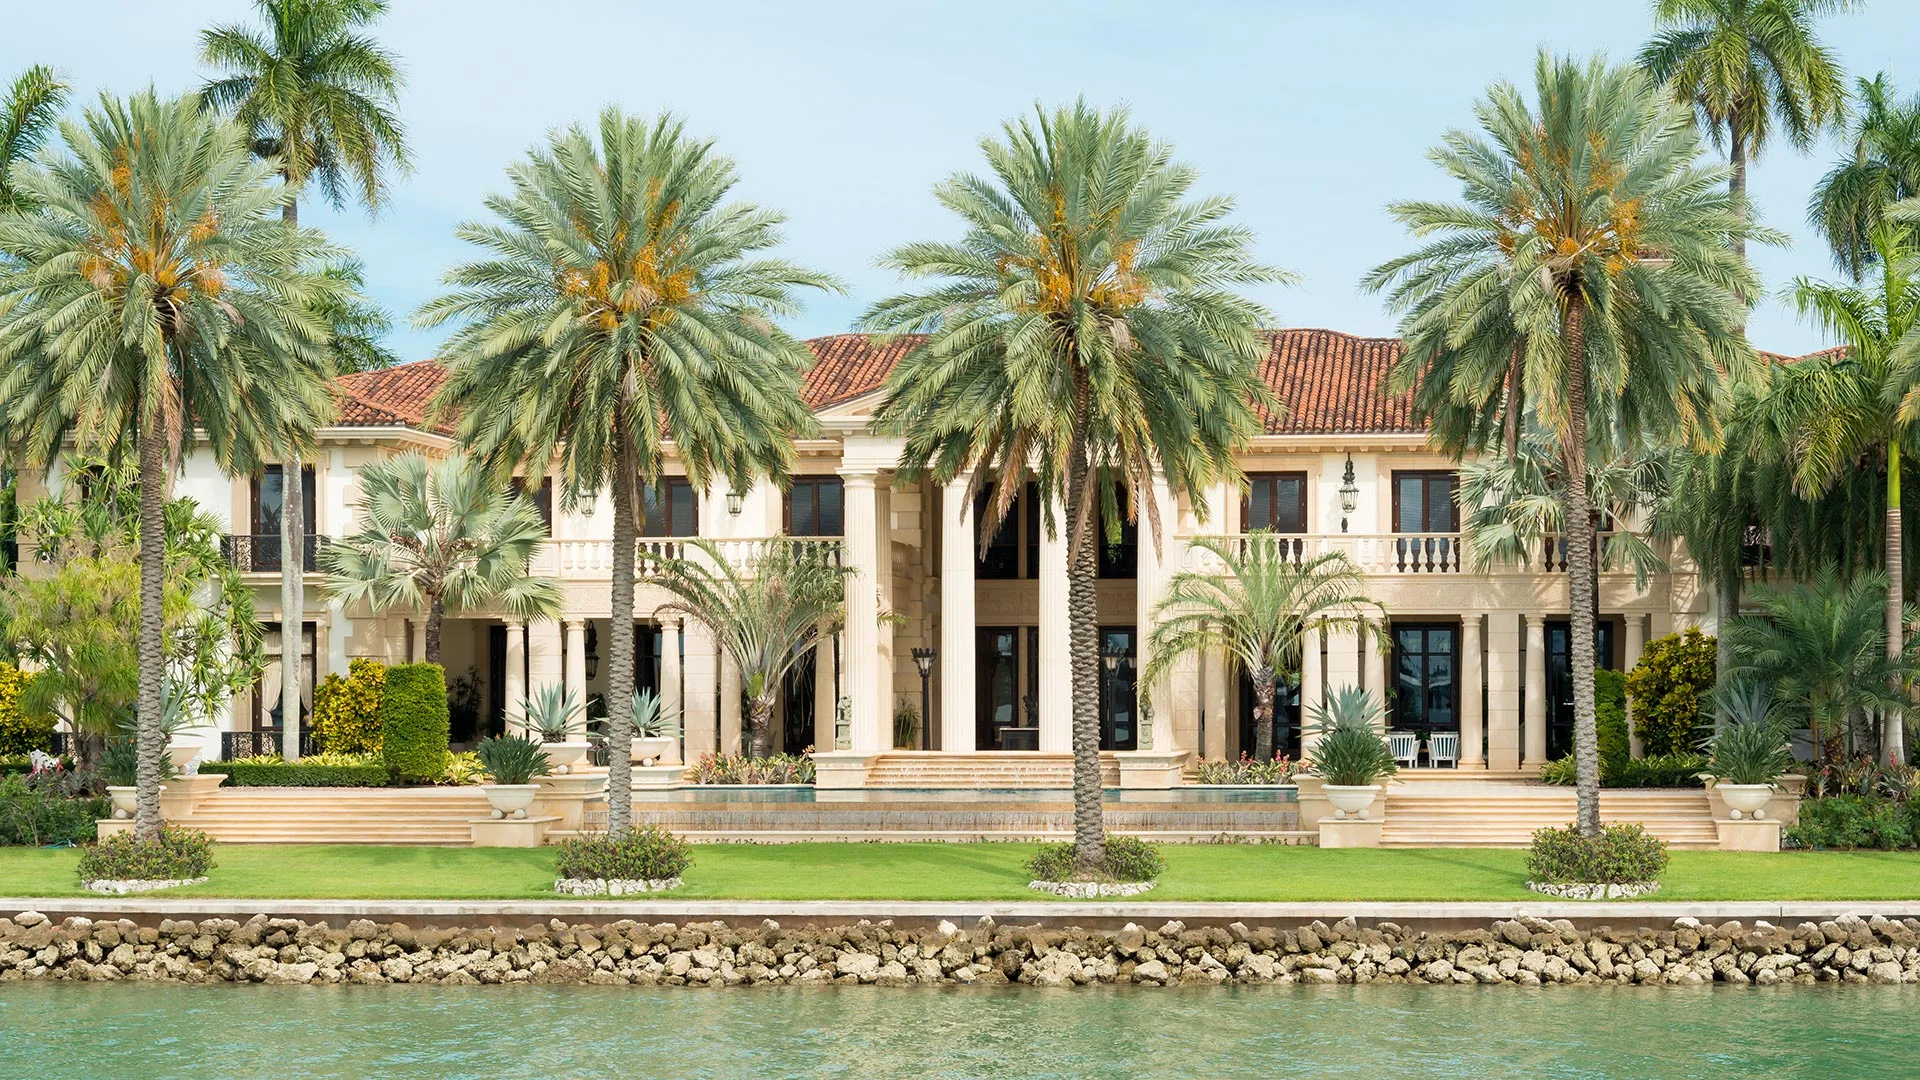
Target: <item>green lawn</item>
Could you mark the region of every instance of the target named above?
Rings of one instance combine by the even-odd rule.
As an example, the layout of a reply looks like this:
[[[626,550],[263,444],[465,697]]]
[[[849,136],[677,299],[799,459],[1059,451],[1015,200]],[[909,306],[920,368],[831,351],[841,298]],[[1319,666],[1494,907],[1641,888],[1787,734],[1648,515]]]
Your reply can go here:
[[[1256,845],[1170,845],[1163,848],[1169,869],[1147,900],[1166,901],[1522,900],[1534,896],[1524,889],[1524,852],[1511,849],[1342,850]],[[784,845],[697,845],[693,867],[673,899],[854,899],[1027,900],[1041,897],[1027,888],[1021,867],[1033,844],[863,844],[809,843]],[[217,865],[208,884],[170,891],[165,895],[310,899],[506,899],[551,897],[551,852],[539,850],[334,846],[226,846],[217,850]],[[1920,853],[1857,852],[1755,854],[1677,851],[1660,900],[1887,900],[1920,898]],[[77,852],[0,848],[0,896],[82,896],[74,870]]]

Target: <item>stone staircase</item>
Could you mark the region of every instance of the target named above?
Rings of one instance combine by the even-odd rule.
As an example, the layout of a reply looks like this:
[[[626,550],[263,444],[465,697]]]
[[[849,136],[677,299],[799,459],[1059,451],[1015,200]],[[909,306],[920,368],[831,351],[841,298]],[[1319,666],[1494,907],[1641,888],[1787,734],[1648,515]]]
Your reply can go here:
[[[1460,780],[1451,783],[1435,780],[1388,785],[1381,844],[1390,847],[1524,847],[1539,827],[1568,825],[1576,816],[1576,796],[1573,788],[1507,781]],[[1605,790],[1601,797],[1601,817],[1607,822],[1636,822],[1677,848],[1715,848],[1719,842],[1707,794],[1703,790],[1681,789]]]
[[[228,843],[284,843],[470,846],[470,819],[489,816],[484,796],[477,787],[393,789],[325,788],[228,788],[223,786],[205,799],[192,814],[178,823],[204,831],[217,841]]]
[[[897,751],[879,755],[868,769],[867,786],[889,788],[1039,790],[1072,788],[1072,755],[1026,752],[984,752],[966,755],[911,751]],[[1119,786],[1118,764],[1108,755],[1102,755],[1102,783],[1107,787]]]

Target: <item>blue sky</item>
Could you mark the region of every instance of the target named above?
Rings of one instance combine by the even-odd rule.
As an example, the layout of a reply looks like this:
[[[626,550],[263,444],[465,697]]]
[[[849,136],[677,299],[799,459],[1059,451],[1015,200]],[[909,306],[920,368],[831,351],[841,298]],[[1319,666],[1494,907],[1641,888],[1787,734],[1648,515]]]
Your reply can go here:
[[[1648,5],[1634,0],[1559,5],[1509,0],[1349,0],[1339,3],[1045,3],[972,0],[963,4],[714,1],[680,5],[574,0],[395,0],[381,34],[403,60],[409,82],[401,104],[418,165],[377,221],[354,209],[302,211],[366,259],[373,296],[397,316],[393,346],[407,360],[431,356],[439,337],[407,328],[407,317],[464,251],[451,233],[502,180],[504,167],[555,126],[590,118],[609,101],[641,114],[675,109],[741,164],[741,195],[789,214],[787,255],[840,277],[850,294],[815,298],[790,328],[804,336],[839,331],[897,284],[874,260],[892,244],[955,234],[928,191],[947,172],[978,165],[978,138],[1039,101],[1122,102],[1201,173],[1201,191],[1231,193],[1265,260],[1301,275],[1302,284],[1261,294],[1280,325],[1390,335],[1393,320],[1355,284],[1367,268],[1406,249],[1407,237],[1381,210],[1390,199],[1451,196],[1450,185],[1422,156],[1447,128],[1471,123],[1470,105],[1495,79],[1526,80],[1537,47],[1629,59],[1649,32]],[[82,6],[21,1],[0,38],[0,74],[37,62],[55,65],[87,99],[102,89],[183,91],[198,86],[197,31],[202,25],[252,17],[246,0],[200,0],[157,11],[150,3],[92,0]],[[1804,223],[1807,193],[1840,149],[1831,140],[1806,157],[1778,144],[1755,167],[1751,188],[1764,222],[1791,235],[1792,247],[1758,251],[1755,262],[1772,291],[1796,275],[1835,276],[1823,246]],[[1895,51],[1920,39],[1920,4],[1875,0],[1860,12],[1828,19],[1823,34],[1853,75],[1889,70],[1902,90],[1920,89],[1920,72],[1895,64]],[[1749,327],[1761,348],[1797,353],[1827,344],[1777,299],[1769,299]]]

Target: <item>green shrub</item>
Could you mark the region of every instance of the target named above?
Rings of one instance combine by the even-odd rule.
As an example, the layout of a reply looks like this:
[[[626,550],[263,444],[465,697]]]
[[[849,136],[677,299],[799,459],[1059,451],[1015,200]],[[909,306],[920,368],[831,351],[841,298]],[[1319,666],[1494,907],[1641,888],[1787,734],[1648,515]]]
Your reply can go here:
[[[326,751],[346,753],[377,754],[381,751],[382,721],[381,710],[387,666],[368,657],[350,660],[348,675],[331,674],[315,689],[311,726],[316,745]]]
[[[12,664],[0,660],[0,755],[26,754],[34,750],[50,749],[55,725],[51,716],[37,719],[28,715],[20,708],[20,698],[32,676],[21,671]]]
[[[471,751],[449,755],[446,771],[439,783],[451,786],[462,786],[482,783],[487,773],[478,756]]]
[[[1384,709],[1371,693],[1351,685],[1330,692],[1324,703],[1311,707],[1312,729],[1318,736],[1308,767],[1328,784],[1336,786],[1366,786],[1397,773],[1397,764],[1381,731],[1384,726]]]
[[[604,834],[563,839],[557,846],[556,876],[567,880],[660,880],[681,877],[692,862],[691,850],[686,841],[657,824],[632,829],[623,837],[613,838]]]
[[[1095,875],[1096,879],[1114,882],[1135,882],[1154,881],[1164,870],[1164,860],[1155,846],[1135,837],[1108,835],[1105,844],[1104,860]],[[1076,868],[1074,845],[1070,843],[1042,844],[1025,866],[1030,880],[1050,882],[1073,881],[1081,877]]]
[[[475,748],[475,753],[496,785],[523,785],[531,783],[535,777],[547,775],[550,768],[549,757],[538,742],[516,736],[483,739]]]
[[[387,765],[378,761],[354,764],[329,764],[303,759],[295,764],[277,760],[203,763],[200,769],[202,774],[225,774],[229,787],[381,787],[389,784],[390,774]]]
[[[154,841],[139,841],[131,830],[115,833],[84,849],[78,864],[78,873],[83,884],[99,880],[185,880],[205,877],[214,865],[212,841],[204,832],[163,824]]]
[[[1603,778],[1611,770],[1616,770],[1631,757],[1631,745],[1625,705],[1625,673],[1606,669],[1595,669],[1596,722],[1597,744]]]
[[[133,737],[108,737],[103,744],[100,762],[100,770],[108,785],[124,787],[136,786],[138,782],[138,751],[137,742]],[[176,779],[177,773],[170,757],[163,753],[159,760],[160,780]]]
[[[437,664],[417,663],[388,667],[381,707],[383,757],[391,773],[402,782],[436,782],[445,775],[449,753],[450,719],[444,670]]]
[[[1797,823],[1786,830],[1786,838],[1791,846],[1812,849],[1843,849],[1874,848],[1890,850],[1915,846],[1920,835],[1920,802],[1904,803],[1879,795],[1842,794],[1825,798],[1804,800],[1800,805]]]
[[[1727,724],[1713,739],[1707,770],[1722,784],[1745,785],[1774,785],[1794,763],[1786,732],[1781,726],[1771,721]]]
[[[798,785],[813,784],[815,777],[815,766],[810,754],[796,755],[777,754],[752,758],[741,755],[717,755],[710,752],[701,756],[693,766],[691,778],[693,783],[729,785]]]
[[[1715,684],[1716,639],[1691,628],[1683,635],[1668,635],[1648,643],[1641,659],[1626,676],[1625,687],[1645,753],[1650,756],[1692,751],[1698,748],[1698,727],[1702,705]]]
[[[1298,765],[1284,755],[1268,761],[1259,761],[1243,753],[1237,761],[1201,761],[1196,765],[1195,783],[1201,785],[1284,785],[1292,782]]]
[[[1603,824],[1600,834],[1590,838],[1582,835],[1576,827],[1545,827],[1534,832],[1527,860],[1527,879],[1532,882],[1558,884],[1576,883],[1635,884],[1657,881],[1668,865],[1667,843],[1647,834],[1639,824]]]
[[[96,835],[96,820],[110,816],[111,804],[109,799],[69,790],[56,779],[8,775],[0,777],[0,845],[46,846],[75,844],[93,840]]]
[[[1707,768],[1707,757],[1692,752],[1637,759],[1626,758],[1609,769],[1603,760],[1601,780],[1603,788],[1704,787],[1701,775]],[[1577,783],[1575,758],[1570,754],[1542,766],[1541,778],[1544,783],[1572,787]]]

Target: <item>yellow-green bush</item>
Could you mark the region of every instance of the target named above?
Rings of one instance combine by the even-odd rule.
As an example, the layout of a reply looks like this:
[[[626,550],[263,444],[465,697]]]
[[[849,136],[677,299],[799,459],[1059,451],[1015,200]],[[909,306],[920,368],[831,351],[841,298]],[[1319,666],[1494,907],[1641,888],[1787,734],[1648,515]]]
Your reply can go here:
[[[20,698],[32,676],[19,670],[10,663],[0,662],[0,755],[25,754],[35,750],[46,750],[50,748],[54,725],[51,717],[37,719],[26,714],[20,707]]]
[[[380,711],[382,722],[382,754],[391,773],[402,782],[433,783],[444,778],[448,766],[450,729],[448,699],[443,667],[434,663],[409,663],[387,668],[385,690]]]
[[[373,659],[357,658],[350,662],[348,675],[330,674],[315,691],[312,724],[313,735],[319,748],[329,752],[357,754],[379,754],[382,748],[380,707],[384,693],[387,667]]]
[[[1641,659],[1626,676],[1626,691],[1630,701],[1634,727],[1638,729],[1644,749],[1649,757],[1696,751],[1699,743],[1697,728],[1704,696],[1712,690],[1716,672],[1716,639],[1689,628],[1684,635],[1668,635],[1648,643]]]

